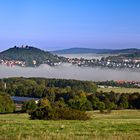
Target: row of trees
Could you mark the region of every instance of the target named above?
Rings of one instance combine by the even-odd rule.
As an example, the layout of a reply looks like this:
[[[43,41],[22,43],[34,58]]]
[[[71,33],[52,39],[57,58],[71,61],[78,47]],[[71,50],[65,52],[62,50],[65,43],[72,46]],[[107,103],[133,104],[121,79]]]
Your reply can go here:
[[[47,105],[49,107],[51,106],[56,107],[63,108],[67,107],[71,109],[83,111],[97,110],[97,109],[101,111],[102,112],[104,112],[104,110],[108,110],[106,111],[109,112],[113,109],[140,109],[140,95],[139,93],[127,94],[117,94],[112,92],[108,93],[99,93],[89,94],[85,92],[81,91],[77,92],[77,94],[73,94],[69,93],[60,94],[52,95],[54,94],[49,94],[44,98],[39,101],[38,106],[37,108],[37,106],[34,100],[30,101],[24,103],[22,110],[24,112],[32,111],[37,109],[39,107],[43,108],[44,107]],[[13,102],[8,94],[1,92],[0,95],[0,113],[10,113],[14,111],[14,106]]]
[[[96,92],[96,86],[93,82],[85,81],[72,80],[58,79],[53,79],[35,78],[10,78],[6,79],[0,80],[1,84],[0,88],[1,92],[2,90],[7,92],[9,94],[13,96],[24,96],[40,98],[45,97],[49,94],[54,95],[52,94],[63,93],[71,93],[71,92],[75,93],[80,90],[82,90],[89,93],[89,92],[93,93]],[[5,87],[5,82],[6,84],[6,90]]]
[[[83,111],[87,111],[98,110],[103,113],[104,112],[110,113],[113,108],[114,110],[121,109],[140,109],[140,103],[139,105],[140,99],[140,95],[139,93],[127,94],[117,94],[112,92],[108,93],[104,93],[100,92],[101,93],[88,94],[82,91],[77,92],[77,94],[56,94],[54,100],[52,100],[52,96],[51,94],[45,97],[49,100],[50,104],[61,107],[68,107],[72,109]],[[28,101],[25,106],[26,106],[24,110],[25,111],[29,110],[29,112],[31,107],[33,109],[37,107],[33,107],[36,105],[30,105],[30,104]]]

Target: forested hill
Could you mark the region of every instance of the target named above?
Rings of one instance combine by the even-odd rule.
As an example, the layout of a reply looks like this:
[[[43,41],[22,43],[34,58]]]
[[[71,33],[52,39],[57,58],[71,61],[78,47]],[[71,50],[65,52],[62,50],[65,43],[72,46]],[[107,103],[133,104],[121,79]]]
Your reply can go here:
[[[17,46],[14,47],[0,53],[0,59],[4,64],[4,62],[7,63],[4,61],[13,61],[13,63],[21,64],[21,62],[23,66],[38,66],[42,64],[47,64],[52,66],[56,64],[61,62],[63,58],[64,59],[66,58],[61,57],[56,56],[58,55],[54,55],[49,52],[44,51],[37,48],[28,46],[22,47],[15,47]],[[16,61],[21,61],[19,62],[14,62]]]

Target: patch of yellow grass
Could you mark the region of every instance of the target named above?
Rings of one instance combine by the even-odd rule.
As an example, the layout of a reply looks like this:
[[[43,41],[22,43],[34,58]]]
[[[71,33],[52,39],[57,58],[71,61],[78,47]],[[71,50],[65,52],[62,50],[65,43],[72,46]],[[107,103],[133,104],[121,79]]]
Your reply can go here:
[[[111,92],[112,91],[116,93],[130,93],[128,94],[132,93],[135,93],[136,92],[140,93],[140,88],[119,88],[121,87],[117,88],[115,87],[113,88],[98,88],[97,91],[100,92],[100,91],[105,92]]]

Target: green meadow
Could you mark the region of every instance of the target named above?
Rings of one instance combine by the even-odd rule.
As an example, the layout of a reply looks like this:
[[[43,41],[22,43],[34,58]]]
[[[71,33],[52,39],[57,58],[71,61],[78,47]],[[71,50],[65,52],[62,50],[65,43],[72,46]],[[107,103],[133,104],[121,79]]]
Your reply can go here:
[[[75,121],[62,120],[58,121],[36,120],[30,120],[28,114],[12,114],[0,115],[0,140],[80,140],[113,140],[139,140],[140,138],[140,111],[138,110],[116,110],[111,112],[111,114],[101,114],[97,111],[87,112],[91,116],[91,120],[85,121],[81,121],[73,120]]]
[[[108,88],[98,88],[97,91],[100,92],[100,91],[105,92],[111,92],[112,91],[116,93],[130,93],[128,94],[136,93],[134,92],[140,93],[140,88],[125,88],[121,87],[123,88],[119,87],[118,88],[114,87],[110,88],[106,87]]]

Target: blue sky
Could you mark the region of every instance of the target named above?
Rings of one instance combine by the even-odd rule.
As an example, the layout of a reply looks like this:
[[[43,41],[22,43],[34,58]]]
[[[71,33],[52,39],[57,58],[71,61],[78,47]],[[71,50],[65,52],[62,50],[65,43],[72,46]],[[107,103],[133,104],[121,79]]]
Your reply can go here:
[[[47,50],[51,50],[67,48],[76,47],[99,48],[124,48],[135,47],[140,48],[140,0],[1,0],[0,3],[0,51],[16,45],[26,44],[30,45]]]

